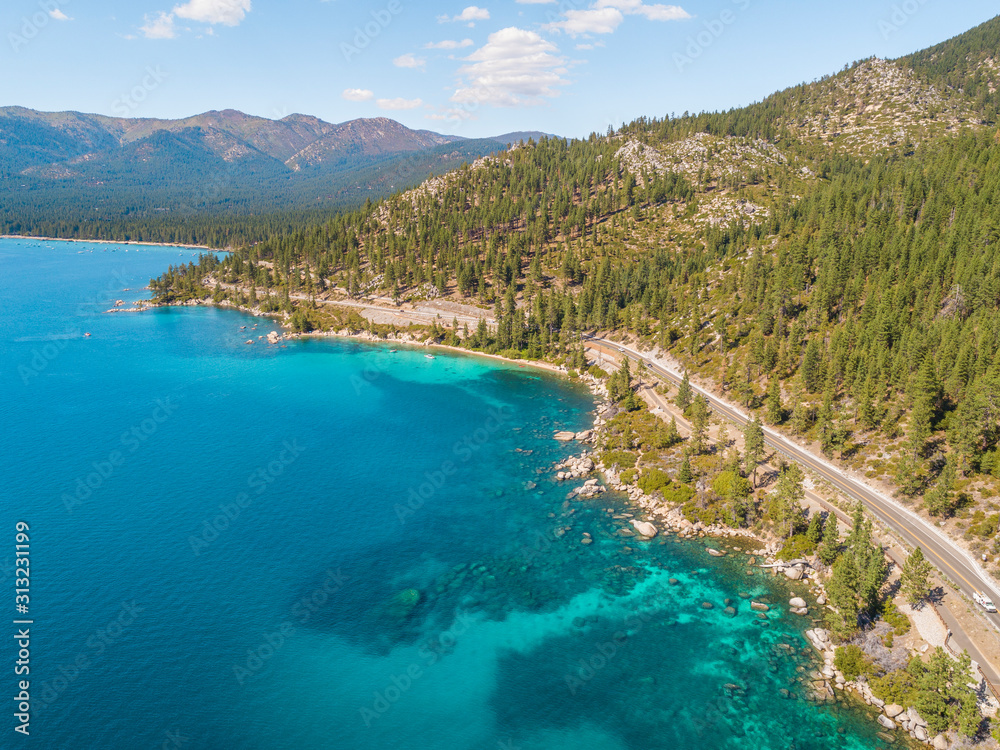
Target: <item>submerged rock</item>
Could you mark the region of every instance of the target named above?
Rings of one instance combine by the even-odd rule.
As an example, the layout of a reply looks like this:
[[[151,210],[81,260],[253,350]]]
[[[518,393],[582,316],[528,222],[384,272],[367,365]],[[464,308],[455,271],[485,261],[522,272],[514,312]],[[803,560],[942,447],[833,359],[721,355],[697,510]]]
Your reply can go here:
[[[896,725],[894,721],[883,715],[879,715],[877,719],[878,723],[887,729],[895,729]]]
[[[421,600],[421,595],[418,589],[410,588],[399,592],[390,601],[387,608],[388,614],[399,619],[407,619]]]

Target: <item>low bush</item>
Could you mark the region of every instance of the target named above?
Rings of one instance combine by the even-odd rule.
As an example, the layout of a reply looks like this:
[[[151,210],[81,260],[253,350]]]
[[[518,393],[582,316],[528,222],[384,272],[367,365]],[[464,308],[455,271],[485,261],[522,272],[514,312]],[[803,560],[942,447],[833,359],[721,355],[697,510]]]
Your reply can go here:
[[[610,450],[600,455],[601,462],[607,467],[612,467],[616,465],[622,468],[631,468],[635,467],[637,460],[637,455],[628,451],[620,450]]]
[[[860,647],[852,644],[836,648],[834,660],[835,667],[844,674],[848,681],[855,680],[861,675],[871,675],[874,670],[873,664],[869,661]]]

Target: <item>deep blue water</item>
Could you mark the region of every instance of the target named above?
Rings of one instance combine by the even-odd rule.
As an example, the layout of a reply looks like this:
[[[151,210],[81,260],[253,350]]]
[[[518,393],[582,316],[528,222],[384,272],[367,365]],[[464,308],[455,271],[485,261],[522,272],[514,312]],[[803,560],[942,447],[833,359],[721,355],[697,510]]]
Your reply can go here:
[[[327,340],[245,345],[275,325],[232,311],[192,308],[103,315],[119,297],[131,303],[166,265],[193,259],[189,251],[0,239],[0,441],[5,467],[0,515],[0,606],[14,618],[14,523],[31,524],[31,737],[17,736],[8,701],[0,747],[76,748],[431,749],[861,748],[881,746],[872,721],[858,710],[807,704],[796,667],[812,665],[801,630],[809,624],[784,613],[788,590],[766,578],[746,576],[744,557],[711,558],[700,543],[622,538],[624,504],[611,494],[585,503],[567,501],[550,468],[574,448],[552,440],[553,430],[585,428],[594,404],[586,390],[539,371],[466,356],[424,357],[424,351]],[[13,697],[15,648],[5,632],[1,689]],[[765,625],[737,594],[771,597],[775,607]],[[722,613],[726,597],[738,603],[735,619]],[[595,544],[581,545],[582,531],[593,533]]]

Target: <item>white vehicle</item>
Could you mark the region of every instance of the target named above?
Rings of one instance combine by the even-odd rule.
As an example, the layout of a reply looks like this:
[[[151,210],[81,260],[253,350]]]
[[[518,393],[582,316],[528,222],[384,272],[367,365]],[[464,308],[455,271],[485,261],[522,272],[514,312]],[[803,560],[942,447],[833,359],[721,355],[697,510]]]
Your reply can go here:
[[[980,592],[974,592],[973,597],[976,603],[980,605],[984,610],[990,613],[997,613],[997,608],[989,598]]]

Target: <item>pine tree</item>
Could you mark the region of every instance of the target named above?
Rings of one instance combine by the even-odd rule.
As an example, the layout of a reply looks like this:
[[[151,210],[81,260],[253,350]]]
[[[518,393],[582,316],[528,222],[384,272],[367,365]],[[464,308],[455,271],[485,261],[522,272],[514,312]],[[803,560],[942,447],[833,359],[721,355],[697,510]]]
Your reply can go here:
[[[706,447],[707,431],[709,419],[708,405],[704,398],[699,393],[692,402],[690,418],[691,422],[691,435],[690,437],[691,449],[696,455],[703,453]]]
[[[840,556],[834,564],[831,577],[827,586],[827,591],[830,601],[839,613],[839,621],[835,629],[842,635],[849,634],[857,628],[857,619],[859,611],[857,598],[861,580],[861,574],[853,555],[847,554]]]
[[[823,534],[823,520],[821,514],[817,512],[811,516],[805,535],[807,539],[814,548],[820,544]]]
[[[725,451],[729,444],[729,435],[727,422],[723,419],[717,433],[717,442],[719,452]]]
[[[777,377],[772,377],[769,386],[767,398],[767,413],[766,418],[769,423],[773,425],[781,424],[784,418],[784,410],[781,401],[781,394],[780,383]]]
[[[795,532],[797,523],[801,517],[801,502],[804,497],[802,482],[804,477],[801,469],[798,464],[793,463],[785,467],[779,477],[773,501],[775,510],[774,515],[779,534],[783,536],[790,536]]]
[[[676,396],[674,401],[682,411],[686,411],[691,404],[693,399],[693,391],[690,384],[688,373],[689,372],[685,371]]]
[[[953,497],[953,488],[956,477],[956,465],[954,456],[950,454],[936,484],[923,498],[928,512],[932,516],[948,516],[955,510],[955,501]]]
[[[756,472],[759,465],[763,460],[766,448],[763,429],[755,414],[746,424],[743,431],[744,441],[744,456],[747,468],[752,474],[752,484],[756,489]]]
[[[826,565],[832,565],[836,560],[840,553],[839,527],[837,517],[835,513],[831,512],[828,516],[824,525],[823,532],[822,543],[819,549],[819,556],[821,561]]]
[[[688,451],[684,451],[681,465],[677,475],[677,479],[678,481],[686,484],[691,482],[693,478]]]
[[[930,586],[929,578],[932,568],[931,564],[925,559],[922,549],[918,546],[907,558],[904,563],[901,575],[901,591],[911,605],[916,605],[928,596]]]

